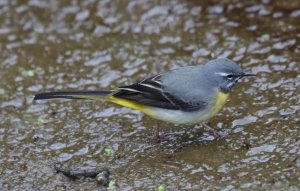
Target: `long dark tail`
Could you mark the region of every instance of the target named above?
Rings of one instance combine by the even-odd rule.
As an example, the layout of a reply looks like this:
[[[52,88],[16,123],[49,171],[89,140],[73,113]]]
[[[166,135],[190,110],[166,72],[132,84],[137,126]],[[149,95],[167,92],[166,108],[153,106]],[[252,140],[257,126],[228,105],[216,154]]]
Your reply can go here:
[[[81,99],[98,100],[102,100],[109,96],[111,93],[112,95],[112,91],[63,91],[61,92],[51,92],[36,94],[34,98],[34,100],[53,99],[59,98],[68,99]]]

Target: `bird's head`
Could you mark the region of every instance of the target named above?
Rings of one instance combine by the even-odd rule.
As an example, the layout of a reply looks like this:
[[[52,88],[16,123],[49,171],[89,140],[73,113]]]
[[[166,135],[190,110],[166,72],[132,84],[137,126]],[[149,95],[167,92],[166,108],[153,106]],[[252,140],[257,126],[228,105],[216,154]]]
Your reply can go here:
[[[209,62],[204,66],[204,70],[206,75],[209,79],[210,82],[217,86],[222,92],[227,93],[231,90],[238,81],[240,79],[246,76],[255,76],[255,74],[250,73],[246,73],[241,69],[239,65],[232,61],[231,60],[222,58],[223,59],[219,59],[213,60]]]

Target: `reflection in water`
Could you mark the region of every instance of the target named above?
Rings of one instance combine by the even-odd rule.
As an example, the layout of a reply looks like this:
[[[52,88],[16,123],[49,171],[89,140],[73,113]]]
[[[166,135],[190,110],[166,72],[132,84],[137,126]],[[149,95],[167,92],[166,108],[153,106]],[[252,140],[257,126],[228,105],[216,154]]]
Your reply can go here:
[[[1,77],[0,92],[0,139],[1,147],[0,168],[2,175],[0,185],[4,190],[19,189],[67,190],[77,189],[79,185],[85,189],[92,190],[100,187],[94,182],[83,180],[72,182],[53,172],[53,164],[57,161],[65,162],[70,166],[106,166],[111,169],[112,177],[122,190],[143,189],[154,189],[164,184],[169,190],[184,189],[266,189],[277,188],[282,190],[299,189],[300,175],[300,146],[299,123],[300,97],[299,30],[300,5],[298,0],[276,1],[255,0],[246,2],[192,1],[86,1],[49,1],[29,0],[24,2],[12,1],[0,1],[0,73]],[[219,115],[211,120],[211,124],[219,131],[229,133],[226,138],[219,140],[211,140],[200,124],[195,126],[174,126],[167,123],[160,123],[161,129],[171,133],[172,142],[155,143],[146,137],[152,133],[155,122],[137,112],[105,103],[76,101],[72,102],[63,101],[32,103],[32,96],[39,91],[48,90],[62,90],[111,88],[130,83],[148,76],[181,66],[194,65],[219,57],[227,57],[239,63],[247,71],[259,74],[254,81],[245,79],[231,95],[231,99]],[[111,148],[114,152],[114,156],[103,155],[104,148]]]

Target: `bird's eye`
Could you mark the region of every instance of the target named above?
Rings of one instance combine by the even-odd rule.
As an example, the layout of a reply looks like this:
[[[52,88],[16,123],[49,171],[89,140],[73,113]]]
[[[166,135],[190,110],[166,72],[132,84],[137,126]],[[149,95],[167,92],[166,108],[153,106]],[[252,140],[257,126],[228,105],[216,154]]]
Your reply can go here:
[[[226,79],[232,80],[234,77],[234,75],[230,74],[226,76],[228,78]]]

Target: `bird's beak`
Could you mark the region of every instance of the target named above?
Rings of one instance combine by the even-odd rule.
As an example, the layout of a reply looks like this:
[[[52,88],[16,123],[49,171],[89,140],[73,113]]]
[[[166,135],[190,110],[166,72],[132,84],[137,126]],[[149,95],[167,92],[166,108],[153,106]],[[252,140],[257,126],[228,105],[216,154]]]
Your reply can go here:
[[[256,76],[256,74],[250,73],[243,73],[242,72],[241,77],[250,76]]]

